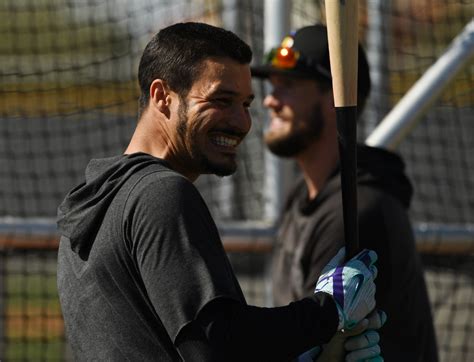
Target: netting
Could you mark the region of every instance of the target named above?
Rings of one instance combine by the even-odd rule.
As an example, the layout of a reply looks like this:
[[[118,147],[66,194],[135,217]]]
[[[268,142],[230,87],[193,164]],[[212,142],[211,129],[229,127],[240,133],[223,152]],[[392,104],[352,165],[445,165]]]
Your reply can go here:
[[[122,153],[135,126],[138,91],[136,80],[137,64],[144,46],[157,30],[178,21],[204,21],[233,30],[253,47],[255,61],[263,58],[263,1],[239,0],[40,0],[2,0],[0,6],[0,228],[0,359],[5,361],[28,360],[65,360],[69,358],[55,287],[56,239],[50,224],[65,193],[83,178],[83,170],[90,159]],[[416,189],[411,214],[416,225],[435,226],[442,231],[450,227],[467,231],[459,250],[448,245],[442,232],[434,234],[435,243],[423,252],[442,361],[474,361],[474,311],[473,239],[474,179],[473,66],[471,62],[454,80],[399,148]],[[474,6],[470,0],[364,1],[360,0],[360,38],[368,52],[377,91],[373,93],[359,129],[359,136],[363,139],[443,51],[474,15]],[[239,170],[234,176],[222,179],[211,176],[200,177],[197,184],[219,224],[225,221],[262,221],[270,193],[265,188],[265,151],[261,141],[266,115],[261,106],[263,86],[258,81],[254,84],[257,95],[252,111],[254,121],[252,130],[241,150]],[[269,253],[255,255],[238,248],[230,255],[250,303],[270,304],[265,283]],[[322,1],[296,0],[292,2],[291,25],[296,27],[324,20]]]

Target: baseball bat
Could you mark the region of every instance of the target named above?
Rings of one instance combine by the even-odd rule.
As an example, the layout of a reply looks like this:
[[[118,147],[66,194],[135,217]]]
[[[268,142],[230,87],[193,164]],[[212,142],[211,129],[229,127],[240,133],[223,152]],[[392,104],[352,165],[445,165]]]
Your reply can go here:
[[[358,237],[357,194],[356,182],[357,152],[356,143],[357,135],[356,131],[357,111],[357,82],[358,60],[358,0],[325,0],[330,60],[335,108],[336,112],[341,174],[341,182],[343,209],[344,229],[347,261],[357,253],[359,248]]]

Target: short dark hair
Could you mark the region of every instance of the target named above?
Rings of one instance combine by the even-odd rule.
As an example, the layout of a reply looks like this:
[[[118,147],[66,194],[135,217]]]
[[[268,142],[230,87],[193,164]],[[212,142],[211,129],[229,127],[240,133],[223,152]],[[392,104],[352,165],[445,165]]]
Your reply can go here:
[[[252,59],[252,52],[249,46],[235,34],[230,31],[204,23],[187,22],[174,24],[159,31],[151,40],[145,48],[139,64],[138,77],[141,94],[139,100],[139,117],[149,102],[149,89],[152,82],[156,79],[162,79],[166,81],[170,88],[181,96],[185,97],[200,73],[202,62],[206,59],[213,57],[228,57],[242,64],[249,64]]]

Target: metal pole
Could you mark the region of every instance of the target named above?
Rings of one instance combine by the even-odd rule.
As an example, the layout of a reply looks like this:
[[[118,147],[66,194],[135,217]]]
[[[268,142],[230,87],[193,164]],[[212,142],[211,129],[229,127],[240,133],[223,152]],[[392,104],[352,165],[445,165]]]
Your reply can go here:
[[[288,186],[289,180],[288,179],[291,173],[291,162],[278,158],[265,149],[265,186],[264,190],[265,204],[264,215],[265,213],[265,219],[272,222],[276,221],[282,206],[284,194]],[[278,46],[281,42],[284,36],[287,35],[290,29],[290,0],[265,0],[264,7],[264,52],[268,51],[273,47]],[[266,88],[266,93],[270,90]]]
[[[387,90],[388,89],[389,75],[386,69],[388,69],[388,53],[385,49],[390,49],[390,44],[386,44],[389,38],[386,30],[391,28],[390,19],[390,14],[388,10],[391,6],[391,0],[372,0],[367,3],[368,9],[368,15],[367,50],[367,55],[370,68],[370,76],[372,85],[370,97],[366,106],[367,116],[367,120],[364,137],[370,134],[387,113],[389,109],[389,102]]]
[[[285,191],[288,186],[288,182],[290,163],[275,156],[265,148],[265,155],[264,206],[264,220],[275,224],[282,207]],[[285,35],[287,35],[290,29],[290,10],[291,8],[289,0],[265,0],[264,5],[264,52],[268,52],[271,48],[279,45]],[[271,263],[267,263],[267,267],[264,289],[265,306],[273,306],[271,275]],[[265,88],[265,94],[269,93],[268,84]],[[268,114],[265,115],[268,121]]]
[[[0,362],[3,355],[5,357],[6,347],[6,332],[6,301],[7,295],[6,286],[7,282],[6,257],[6,250],[0,249]]]
[[[366,140],[366,144],[373,146],[384,147],[388,149],[395,149],[409,131],[415,126],[417,122],[427,111],[432,103],[440,96],[442,92],[463,68],[474,56],[474,20],[471,20],[466,26],[460,35],[457,36],[445,52],[425,73],[405,95]]]
[[[240,212],[241,203],[234,199],[237,193],[236,187],[238,189],[238,174],[231,177],[223,177],[219,182],[218,197],[219,203],[220,217],[224,219],[228,218],[229,219],[236,218]],[[233,32],[239,35],[239,25],[238,21],[239,17],[239,13],[238,0],[223,0],[223,4],[224,10],[222,18],[224,28]]]

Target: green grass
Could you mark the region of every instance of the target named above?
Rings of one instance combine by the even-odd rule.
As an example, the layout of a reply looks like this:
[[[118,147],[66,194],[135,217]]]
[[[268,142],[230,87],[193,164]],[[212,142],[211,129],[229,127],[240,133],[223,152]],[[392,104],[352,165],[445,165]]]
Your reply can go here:
[[[7,345],[5,356],[5,361],[65,361],[64,351],[65,345],[63,340],[50,341],[46,342],[42,341],[26,340],[24,341],[10,341]]]
[[[55,266],[56,260],[54,254],[46,257],[14,256],[5,259],[5,267],[3,302],[4,313],[3,324],[4,346],[2,361],[66,361],[65,352],[66,346],[62,319],[56,284]]]

